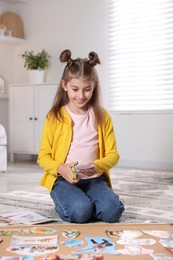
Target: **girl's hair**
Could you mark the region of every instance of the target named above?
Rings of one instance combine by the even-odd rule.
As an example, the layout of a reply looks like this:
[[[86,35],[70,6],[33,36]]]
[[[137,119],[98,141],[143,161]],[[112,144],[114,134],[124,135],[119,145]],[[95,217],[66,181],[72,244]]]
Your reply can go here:
[[[60,55],[60,61],[62,62],[66,62],[66,66],[65,66],[59,86],[56,94],[54,100],[52,108],[49,112],[53,112],[54,116],[59,120],[63,120],[63,116],[61,112],[61,107],[65,105],[69,102],[69,99],[66,90],[65,92],[62,86],[62,80],[67,84],[72,78],[76,78],[78,79],[82,77],[90,80],[94,82],[94,90],[91,98],[88,104],[93,107],[93,109],[95,116],[95,122],[96,124],[100,124],[103,122],[104,116],[103,108],[101,107],[100,100],[100,87],[97,72],[95,69],[95,65],[100,64],[100,60],[96,52],[90,52],[88,56],[88,59],[84,59],[80,58],[74,59],[71,58],[71,51],[67,49],[63,51]]]

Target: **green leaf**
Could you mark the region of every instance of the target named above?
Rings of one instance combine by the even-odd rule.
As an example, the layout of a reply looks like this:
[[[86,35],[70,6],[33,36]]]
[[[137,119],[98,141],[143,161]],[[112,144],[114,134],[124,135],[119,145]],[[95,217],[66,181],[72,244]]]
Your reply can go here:
[[[41,52],[39,52],[36,54],[35,55],[33,51],[26,51],[22,54],[20,55],[24,61],[24,67],[28,70],[45,70],[49,65],[51,56],[43,49]]]

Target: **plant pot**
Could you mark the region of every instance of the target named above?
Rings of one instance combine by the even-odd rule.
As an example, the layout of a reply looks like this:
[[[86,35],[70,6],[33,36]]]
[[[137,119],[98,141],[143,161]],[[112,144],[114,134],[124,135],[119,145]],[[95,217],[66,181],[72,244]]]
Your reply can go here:
[[[35,84],[40,84],[44,82],[45,71],[43,70],[30,70],[29,73],[30,79],[30,83]]]

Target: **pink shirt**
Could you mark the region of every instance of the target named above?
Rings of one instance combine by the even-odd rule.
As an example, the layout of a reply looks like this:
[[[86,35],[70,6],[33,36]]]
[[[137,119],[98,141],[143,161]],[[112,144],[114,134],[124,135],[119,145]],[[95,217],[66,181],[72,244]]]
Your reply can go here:
[[[78,165],[82,164],[86,164],[90,163],[98,158],[98,134],[97,130],[94,125],[94,113],[92,108],[89,108],[87,112],[83,115],[74,114],[69,108],[70,107],[66,106],[66,109],[70,116],[73,122],[73,135],[71,145],[68,154],[67,153],[66,163],[71,163],[75,161],[78,161]],[[86,176],[80,174],[79,178],[82,179],[90,178],[91,177]],[[91,178],[96,177],[100,176],[102,174],[94,174]]]

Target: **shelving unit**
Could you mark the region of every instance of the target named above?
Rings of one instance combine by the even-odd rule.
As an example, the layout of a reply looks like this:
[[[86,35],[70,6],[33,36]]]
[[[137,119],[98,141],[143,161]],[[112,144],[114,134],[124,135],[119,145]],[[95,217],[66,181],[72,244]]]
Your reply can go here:
[[[28,44],[28,41],[26,39],[14,37],[13,36],[1,35],[0,36],[0,46],[5,45],[5,46],[8,45],[14,46],[19,45],[23,45]],[[0,5],[2,1],[3,2],[4,2],[11,5],[20,4],[24,4],[29,0],[0,0]],[[1,93],[0,91],[0,100],[3,99],[8,99],[9,97],[7,89],[5,93]],[[11,11],[11,8],[10,9]]]
[[[14,37],[10,36],[0,35],[0,43],[6,43],[4,44],[14,45],[27,44],[28,42],[27,40]]]

